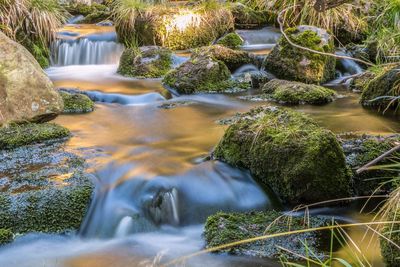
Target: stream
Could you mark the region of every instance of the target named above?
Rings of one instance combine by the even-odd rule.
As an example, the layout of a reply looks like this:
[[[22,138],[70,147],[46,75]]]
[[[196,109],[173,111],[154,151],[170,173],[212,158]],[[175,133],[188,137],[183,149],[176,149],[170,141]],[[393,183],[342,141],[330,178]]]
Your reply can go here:
[[[119,58],[124,47],[117,43],[113,27],[89,25],[67,25],[59,34],[59,39],[53,44],[52,66],[45,70],[57,88],[76,88],[87,92],[90,97],[96,99],[95,112],[79,115],[60,115],[55,121],[71,130],[73,137],[66,143],[69,149],[86,158],[90,165],[90,170],[95,174],[96,192],[89,211],[81,228],[77,234],[65,235],[29,234],[0,249],[0,266],[31,267],[56,267],[154,266],[202,250],[205,244],[201,236],[205,220],[210,215],[220,211],[243,211],[277,209],[283,208],[272,192],[268,193],[257,185],[247,171],[234,168],[223,163],[205,160],[223,134],[226,127],[215,122],[263,104],[277,105],[269,102],[246,101],[238,96],[257,95],[258,91],[230,94],[200,94],[168,98],[159,79],[138,79],[124,78],[116,73]],[[395,117],[383,116],[363,108],[358,103],[358,95],[349,91],[340,84],[334,82],[329,85],[338,90],[341,96],[335,101],[324,106],[298,106],[293,108],[308,114],[324,126],[336,133],[353,131],[380,134],[388,134],[400,131],[400,125]],[[205,254],[188,260],[184,266],[280,266],[279,262],[250,258],[244,258],[225,255]],[[258,31],[238,31],[247,43],[242,49],[266,55],[280,36],[274,29],[266,28]],[[376,237],[370,234],[364,235],[365,229],[353,228],[348,233],[374,266],[383,266]],[[347,207],[315,209],[312,213],[335,215],[347,221],[356,222],[367,221],[371,215],[358,213],[362,205],[355,203]],[[344,64],[350,76],[361,68],[350,60]],[[176,55],[176,65],[186,61],[185,52]],[[344,258],[348,249],[346,245],[335,253]]]

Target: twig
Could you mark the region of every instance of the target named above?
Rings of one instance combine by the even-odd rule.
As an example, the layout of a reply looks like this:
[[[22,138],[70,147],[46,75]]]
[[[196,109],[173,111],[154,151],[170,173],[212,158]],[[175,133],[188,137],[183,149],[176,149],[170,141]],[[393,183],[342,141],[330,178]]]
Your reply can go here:
[[[284,24],[281,19],[282,19],[282,16],[288,9],[297,7],[297,4],[293,6],[289,7],[282,10],[279,14],[277,20],[280,27],[280,31],[289,44],[299,49],[301,49],[309,52],[318,54],[326,56],[329,56],[341,59],[347,59],[362,63],[369,66],[375,66],[375,64],[359,59],[348,56],[344,56],[338,55],[332,53],[322,52],[298,45],[292,42],[284,31]]]
[[[355,173],[359,174],[365,171],[370,167],[378,163],[388,156],[397,151],[400,149],[400,144],[398,144],[398,145],[394,147],[380,156],[368,163],[355,171],[357,172]]]

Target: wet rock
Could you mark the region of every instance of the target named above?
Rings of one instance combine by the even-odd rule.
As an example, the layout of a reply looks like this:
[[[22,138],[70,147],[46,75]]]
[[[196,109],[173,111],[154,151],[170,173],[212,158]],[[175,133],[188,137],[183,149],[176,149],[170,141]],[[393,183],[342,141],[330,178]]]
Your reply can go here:
[[[64,92],[65,91],[61,91],[59,92],[63,100],[64,104],[64,109],[63,113],[68,113],[66,114],[75,113],[85,113],[92,112],[94,109],[94,102],[87,96],[83,94],[80,94],[76,93],[76,94]]]
[[[395,147],[397,142],[400,142],[400,135],[386,136],[382,136],[364,135],[348,133],[339,135],[338,137],[342,145],[346,158],[346,162],[352,170],[352,182],[354,194],[360,196],[366,196],[374,194],[383,194],[391,192],[396,187],[392,179],[399,176],[399,172],[393,169],[373,169],[367,170],[358,175],[355,171],[373,160],[377,158],[384,153]],[[375,167],[388,165],[393,163],[393,157],[398,156],[394,154],[379,162]]]
[[[59,125],[52,123],[44,123],[40,124],[30,123],[26,123],[22,124],[13,124],[6,126],[0,128],[0,150],[17,148],[18,147],[42,142],[54,139],[58,139],[68,137],[70,134],[69,130]]]
[[[183,106],[188,106],[196,103],[192,101],[174,101],[172,102],[166,102],[158,106],[158,108],[165,109],[171,109]]]
[[[13,240],[14,239],[13,234],[9,229],[1,229],[0,227],[0,246],[4,244],[11,243]]]
[[[65,151],[64,142],[52,140],[11,150],[0,150],[0,161],[5,164],[0,165],[0,228],[8,229],[15,233],[39,232],[56,233],[78,229],[84,217],[92,196],[93,186],[91,178],[85,171],[85,161],[73,153]]]
[[[175,90],[181,94],[190,94],[198,92],[224,92],[230,89],[246,87],[247,89],[249,84],[238,83],[231,79],[231,74],[225,63],[210,56],[202,55],[193,55],[190,60],[184,63],[177,68],[167,73],[162,82],[167,86]]]
[[[251,29],[260,28],[267,25],[271,25],[275,24],[277,16],[272,12],[264,10],[256,10],[244,4],[240,3],[232,3],[231,8],[235,23],[235,27],[239,29]]]
[[[282,36],[273,50],[265,59],[264,64],[266,69],[281,79],[297,81],[307,83],[321,84],[335,78],[335,58],[310,52],[294,47]],[[299,26],[296,28],[290,28],[285,31],[288,36],[295,44],[321,52],[335,53],[333,38],[326,30],[310,26]]]
[[[158,78],[163,76],[171,69],[172,65],[172,55],[170,50],[165,48],[154,46],[148,46],[138,48],[140,49],[126,48],[121,57],[118,72],[120,74],[131,77],[148,78]]]
[[[13,41],[0,32],[0,125],[12,121],[47,121],[52,119],[62,112],[63,108],[63,103],[61,98],[54,89],[53,85],[34,58],[24,47]]]
[[[366,106],[377,108],[384,109],[388,107],[395,108],[397,107],[399,102],[398,100],[392,101],[394,99],[399,96],[400,88],[400,65],[385,71],[374,79],[368,83],[368,85],[363,92],[361,96],[361,105]]]
[[[267,82],[276,78],[275,76],[267,72],[260,70],[253,70],[244,72],[234,78],[240,81],[249,83],[253,89],[259,89],[263,87]]]
[[[208,218],[205,226],[204,235],[206,242],[206,247],[210,248],[238,241],[270,234],[282,233],[284,232],[324,226],[331,224],[330,218],[320,216],[313,216],[309,217],[309,222],[305,220],[304,216],[298,217],[282,214],[284,213],[273,211],[267,211],[265,212],[237,213],[218,213],[209,217]],[[220,250],[217,252],[225,252],[236,255],[277,259],[283,258],[293,260],[302,260],[296,255],[307,255],[307,249],[304,242],[306,240],[308,248],[321,260],[327,256],[318,244],[328,240],[330,233],[310,231],[305,233],[297,234],[293,234],[257,241]],[[283,248],[294,253],[290,253],[280,248]]]
[[[271,97],[271,99],[280,103],[296,105],[297,104],[325,104],[333,101],[336,94],[336,92],[330,89],[317,85],[307,84],[296,82],[275,79],[270,81],[263,86],[263,92]]]
[[[322,128],[314,121],[304,114],[284,108],[270,107],[259,107],[239,116],[227,130],[214,151],[213,157],[235,166],[249,169],[257,182],[272,189],[281,199],[285,203],[296,205],[302,203],[311,203],[350,196],[350,173],[345,161],[344,153],[335,135],[330,131]]]
[[[243,65],[250,64],[257,65],[257,61],[256,56],[244,51],[235,50],[219,45],[209,46],[200,48],[194,51],[195,56],[202,56],[211,57],[217,60],[224,62],[228,69],[233,72]]]
[[[224,46],[228,48],[234,49],[238,48],[244,44],[244,42],[241,36],[238,34],[234,32],[233,33],[229,33],[218,40],[217,43],[219,45]]]

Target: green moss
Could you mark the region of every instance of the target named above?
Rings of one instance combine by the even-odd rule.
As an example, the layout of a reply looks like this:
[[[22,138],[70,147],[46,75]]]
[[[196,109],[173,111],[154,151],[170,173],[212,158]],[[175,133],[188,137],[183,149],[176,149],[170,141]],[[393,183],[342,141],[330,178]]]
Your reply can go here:
[[[244,42],[240,35],[236,34],[238,33],[232,32],[234,33],[229,33],[218,40],[217,44],[230,48],[234,49],[238,48],[243,45]]]
[[[241,28],[249,29],[256,28],[260,28],[267,25],[274,25],[276,21],[277,16],[274,12],[266,10],[257,10],[250,7],[241,3],[235,3],[231,5],[231,8],[235,23],[235,27],[240,29]]]
[[[42,43],[42,42],[37,40],[33,40],[24,34],[20,32],[17,35],[17,41],[27,49],[33,56],[40,65],[42,68],[46,68],[50,66],[50,60],[49,62],[50,55],[50,51],[46,44]]]
[[[205,226],[204,235],[208,248],[216,247],[238,241],[270,234],[280,233],[325,225],[330,223],[326,218],[318,217],[310,217],[308,222],[302,217],[289,217],[280,212],[272,211],[265,212],[235,213],[225,213],[221,212],[211,216],[207,220]],[[306,256],[303,242],[307,242],[313,252],[319,255],[317,247],[321,233],[311,232],[304,234],[294,234],[277,238],[273,238],[240,245],[220,250],[217,252],[227,252],[232,254],[261,257],[276,258],[283,256],[287,256],[292,259],[294,256],[279,249],[278,246],[284,247],[294,252]]]
[[[389,70],[378,71],[379,75],[374,79],[368,83],[368,85],[361,95],[361,102],[363,106],[369,106],[384,109],[390,105],[393,108],[397,107],[398,101],[391,102],[391,97],[398,97],[400,94],[400,65]]]
[[[281,80],[274,79],[265,84],[263,88],[263,92],[271,96],[272,99],[279,102],[287,104],[324,104],[332,101],[334,96],[336,95],[336,92],[330,89],[322,87],[323,86],[305,84],[297,82],[293,82]]]
[[[306,83],[313,83],[318,84],[323,83],[334,78],[335,72],[335,58],[310,52],[294,47],[283,37],[281,37],[278,44],[268,56],[264,62],[265,68],[281,79],[298,81]],[[286,30],[286,32],[290,39],[298,45],[322,52],[335,53],[335,48],[331,37],[328,44],[323,44],[321,37],[314,30],[305,30],[301,32],[296,28],[290,28]]]
[[[13,233],[8,229],[4,229],[0,228],[0,245],[5,244],[12,242],[14,237],[13,238]]]
[[[396,267],[400,265],[400,252],[398,247],[389,242],[385,238],[390,240],[397,245],[400,244],[400,226],[397,222],[392,224],[388,224],[381,230],[381,234],[386,238],[380,237],[380,245],[382,258],[386,264],[387,267]],[[390,213],[386,221],[400,221],[400,214],[399,210],[395,210]]]
[[[64,113],[85,113],[92,112],[94,109],[94,103],[88,96],[81,94],[74,94],[63,92],[59,92],[63,100],[64,104]]]
[[[14,124],[0,128],[0,150],[5,149],[10,149],[22,146],[31,144],[38,143],[48,140],[66,137],[70,134],[69,130],[59,125],[51,123],[36,124],[34,123],[26,123],[24,124]]]
[[[320,127],[311,119],[305,115],[288,109],[271,107],[260,107],[242,115],[239,119],[228,128],[214,151],[214,157],[223,160],[232,165],[249,169],[257,181],[265,186],[269,186],[284,202],[292,204],[309,203],[350,196],[350,174],[346,164],[343,151],[336,137],[332,132]]]
[[[96,3],[94,3],[90,5],[82,3],[76,3],[72,4],[65,6],[65,9],[72,15],[81,15],[86,16],[96,12],[104,12],[108,10],[108,7],[104,5]]]
[[[358,92],[362,92],[367,88],[369,84],[376,76],[376,74],[372,72],[368,71],[352,79],[350,86],[351,89],[356,91]]]
[[[149,78],[159,78],[163,76],[171,69],[172,65],[172,54],[170,50],[163,48],[151,46],[152,47],[132,48],[126,48],[121,57],[119,67],[117,72],[122,75],[130,77]]]

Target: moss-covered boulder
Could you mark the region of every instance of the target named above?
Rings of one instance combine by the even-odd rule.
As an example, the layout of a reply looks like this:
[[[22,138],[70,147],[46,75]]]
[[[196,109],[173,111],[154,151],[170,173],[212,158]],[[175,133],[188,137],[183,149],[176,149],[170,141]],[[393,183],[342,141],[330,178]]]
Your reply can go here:
[[[400,65],[383,72],[383,73],[368,83],[368,85],[363,92],[361,96],[361,105],[365,106],[383,109],[391,105],[392,109],[398,106],[399,101],[392,101],[393,97],[398,97],[400,94]]]
[[[298,82],[289,81],[274,79],[265,84],[262,89],[264,93],[268,95],[275,101],[285,104],[325,104],[329,102],[333,101],[336,92],[332,90],[318,85],[306,84]]]
[[[0,32],[0,125],[6,123],[13,121],[47,121],[52,119],[62,112],[63,108],[63,103],[61,98],[53,88],[53,84],[43,71],[32,55],[21,45],[13,41]]]
[[[242,3],[232,3],[231,6],[231,10],[233,15],[236,28],[241,29],[249,29],[260,28],[269,25],[274,25],[276,21],[277,16],[272,11],[264,10],[257,10],[250,7]]]
[[[4,244],[6,244],[12,242],[14,237],[13,238],[13,233],[8,229],[4,229],[0,228],[0,246]]]
[[[156,46],[146,46],[148,47],[132,48],[127,48],[123,53],[120,60],[118,71],[118,73],[122,75],[131,77],[148,78],[158,78],[163,76],[171,69],[172,65],[172,52],[168,49]]]
[[[224,91],[232,85],[230,79],[231,74],[228,68],[222,61],[216,60],[212,57],[208,56],[196,56],[179,66],[178,68],[171,71],[164,77],[163,82],[167,86],[177,90],[178,93],[185,94],[191,94],[197,92]]]
[[[244,41],[240,35],[234,32],[230,33],[229,33],[221,38],[217,41],[217,44],[220,45],[233,49],[237,49],[238,48],[244,44]]]
[[[376,168],[368,169],[357,175],[356,170],[362,167],[391,149],[396,146],[396,143],[400,141],[400,135],[384,136],[360,135],[351,133],[349,134],[342,134],[338,136],[346,156],[346,162],[353,172],[352,179],[353,190],[355,195],[364,196],[375,194],[383,194],[391,192],[396,186],[393,182],[393,178],[399,177],[399,172],[392,168]],[[389,165],[394,163],[398,155],[395,153],[375,165],[374,167]]]
[[[264,212],[238,213],[218,213],[209,217],[206,222],[204,232],[207,248],[210,248],[228,244],[233,242],[266,235],[323,226],[331,224],[328,218],[320,216],[311,216],[307,221],[303,216],[297,217],[286,215],[280,212],[272,211]],[[234,255],[260,257],[278,259],[282,257],[286,257],[286,259],[299,260],[299,255],[307,255],[307,246],[320,260],[326,257],[318,244],[326,240],[327,233],[321,234],[321,232],[310,231],[305,233],[287,235],[253,242],[223,249],[217,252],[226,252]],[[294,253],[290,253],[280,248],[283,248]]]
[[[194,56],[204,56],[211,57],[215,59],[223,62],[227,66],[229,70],[233,72],[243,65],[250,64],[257,65],[257,60],[256,56],[244,51],[236,50],[231,49],[224,46],[218,45],[208,46],[204,47],[194,50]]]
[[[381,232],[382,236],[379,238],[382,258],[385,263],[385,266],[390,267],[395,267],[400,266],[400,252],[398,248],[400,244],[400,223],[390,223],[383,226]],[[395,207],[390,207],[388,211],[385,212],[389,213],[383,221],[392,221],[396,222],[400,221],[400,210]],[[388,239],[391,241],[389,243]]]
[[[83,94],[76,93],[70,93],[62,91],[59,92],[64,102],[64,109],[63,113],[68,113],[66,114],[75,113],[88,113],[93,111],[94,109],[94,102],[87,96]]]
[[[266,69],[281,79],[298,81],[308,83],[320,84],[335,78],[335,58],[314,53],[297,48],[293,46],[282,36],[273,50],[265,59],[264,64]],[[307,48],[322,52],[335,53],[334,41],[331,35],[325,30],[311,26],[299,26],[296,28],[290,28],[285,31],[290,40],[296,44]]]
[[[40,124],[32,123],[25,123],[23,124],[11,124],[7,126],[0,127],[0,150],[7,149],[12,149],[18,147],[42,142],[54,139],[58,139],[70,136],[69,130],[59,125],[52,123],[44,123]]]
[[[257,181],[264,186],[270,187],[281,199],[285,203],[293,204],[310,203],[350,196],[350,174],[346,165],[344,153],[335,135],[330,131],[322,128],[314,121],[304,114],[284,108],[270,107],[259,107],[237,117],[226,131],[222,139],[216,147],[214,153],[214,158],[222,160],[232,165],[249,169]]]

